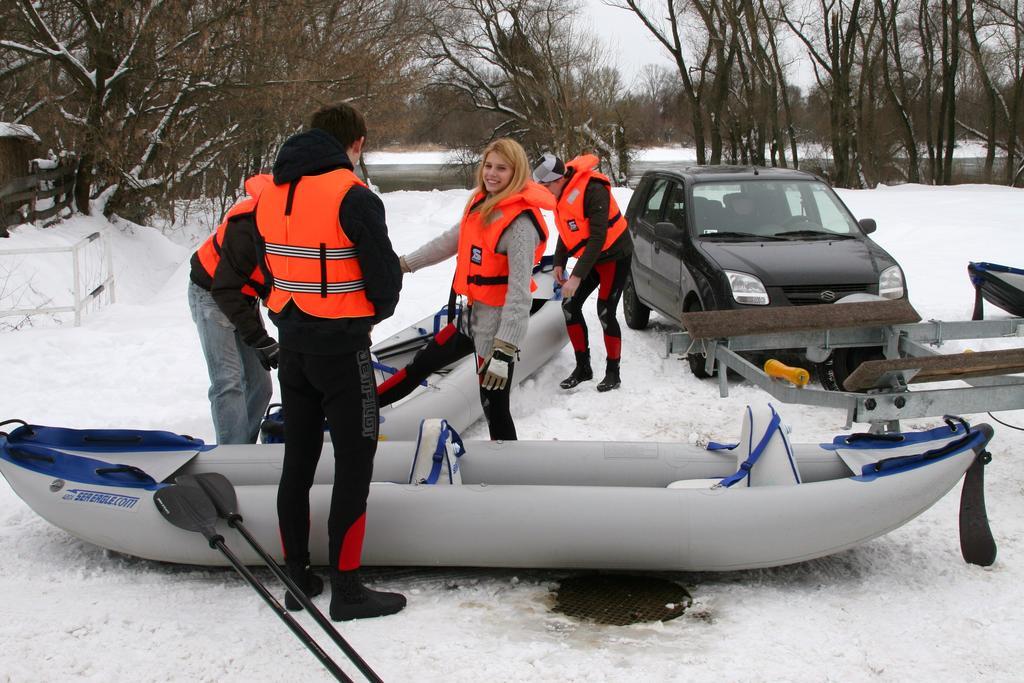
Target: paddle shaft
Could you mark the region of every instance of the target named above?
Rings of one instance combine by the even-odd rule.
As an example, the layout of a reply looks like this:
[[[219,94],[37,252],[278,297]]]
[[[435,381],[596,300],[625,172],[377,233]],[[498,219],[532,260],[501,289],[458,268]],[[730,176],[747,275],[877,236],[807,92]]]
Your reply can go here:
[[[207,507],[207,514],[224,519],[230,527],[236,530],[300,603],[314,618],[322,628],[343,651],[364,676],[373,683],[382,683],[381,679],[358,654],[316,607],[304,592],[300,589],[261,545],[248,531],[243,522],[243,518],[237,511],[237,495],[231,482],[223,474],[210,472],[197,475],[180,475],[176,480],[180,486],[185,486],[191,492],[189,496],[194,496],[193,505],[197,507]]]
[[[346,683],[353,683],[352,679],[347,676],[344,672],[288,612],[270,593],[260,580],[255,577],[251,572],[227,547],[224,543],[222,538],[218,535],[208,539],[211,546],[219,550],[228,560],[237,571],[261,597],[272,610],[287,624],[290,629],[307,647],[333,676],[337,680]]]
[[[373,683],[383,683],[383,681],[334,627],[333,625],[306,595],[283,570],[247,530],[239,515],[235,514],[227,517],[228,524],[240,533],[245,540],[277,577],[346,655],[365,677]]]
[[[422,336],[395,342],[387,346],[383,346],[376,349],[371,349],[375,356],[380,360],[385,360],[418,348],[424,346],[434,337],[433,333],[429,333]]]

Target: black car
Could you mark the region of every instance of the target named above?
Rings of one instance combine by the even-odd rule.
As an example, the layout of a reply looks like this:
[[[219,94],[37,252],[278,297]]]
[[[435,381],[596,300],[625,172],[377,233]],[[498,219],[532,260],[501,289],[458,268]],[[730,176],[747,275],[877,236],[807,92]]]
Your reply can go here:
[[[623,293],[625,319],[631,329],[645,328],[652,308],[677,323],[684,312],[830,303],[857,292],[892,299],[906,297],[904,275],[896,261],[867,235],[875,230],[875,220],[863,218],[859,223],[827,183],[811,173],[790,169],[726,166],[695,166],[681,170],[647,171],[641,179],[628,206],[627,217],[635,248],[631,272]],[[706,376],[703,356],[690,356],[690,367],[697,376]]]

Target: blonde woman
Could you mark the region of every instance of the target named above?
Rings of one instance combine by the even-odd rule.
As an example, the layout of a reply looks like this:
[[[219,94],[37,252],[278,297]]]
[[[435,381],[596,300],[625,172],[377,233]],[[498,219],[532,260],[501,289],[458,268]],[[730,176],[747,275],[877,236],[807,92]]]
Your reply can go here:
[[[532,272],[545,250],[548,231],[540,209],[554,209],[554,199],[548,191],[530,179],[530,169],[524,149],[513,139],[499,139],[485,147],[476,176],[476,184],[459,223],[418,249],[400,258],[402,272],[412,272],[457,256],[452,292],[465,297],[466,304],[457,319],[451,320],[409,364],[377,388],[382,407],[407,396],[429,374],[475,351],[480,379],[480,397],[491,440],[516,440],[516,432],[509,405],[515,357],[526,334],[532,299]]]

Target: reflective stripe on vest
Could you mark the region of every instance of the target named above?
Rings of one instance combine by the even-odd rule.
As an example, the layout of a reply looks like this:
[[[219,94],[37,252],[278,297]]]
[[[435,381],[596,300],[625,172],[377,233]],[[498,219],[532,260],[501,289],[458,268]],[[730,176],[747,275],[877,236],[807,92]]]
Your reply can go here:
[[[273,277],[272,288],[266,304],[272,311],[279,312],[292,300],[306,314],[324,318],[372,317],[376,311],[366,296],[362,270],[358,259],[359,251],[345,233],[339,221],[339,207],[353,185],[365,185],[348,169],[340,169],[320,175],[304,176],[289,184],[273,186],[265,191],[256,210],[257,226],[265,243],[266,262]]]
[[[556,223],[560,238],[565,245],[569,256],[573,256],[584,248],[590,235],[590,222],[586,214],[583,200],[587,185],[592,178],[609,188],[609,213],[607,234],[601,248],[602,252],[611,247],[627,228],[627,222],[624,218],[610,189],[611,184],[608,177],[594,170],[599,162],[595,155],[583,155],[566,163],[566,167],[574,169],[575,173],[564,188],[556,210]]]
[[[467,296],[471,304],[478,301],[493,306],[503,306],[507,294],[509,271],[507,254],[497,253],[497,247],[502,235],[515,219],[528,212],[541,238],[534,252],[534,265],[538,264],[546,249],[548,230],[540,209],[553,209],[555,203],[551,194],[539,184],[528,182],[522,190],[499,203],[491,213],[489,222],[484,226],[479,207],[487,195],[479,193],[464,213],[460,228],[456,272],[452,287],[455,292]],[[531,291],[536,290],[536,283],[531,280]]]
[[[248,196],[235,203],[227,212],[215,231],[207,238],[197,251],[199,262],[212,280],[221,258],[222,245],[229,220],[253,213],[260,195],[266,187],[272,185],[272,176],[268,174],[260,174],[245,180],[245,188]],[[241,290],[243,294],[254,297],[267,295],[265,279],[261,269],[257,267],[247,279],[247,283]]]

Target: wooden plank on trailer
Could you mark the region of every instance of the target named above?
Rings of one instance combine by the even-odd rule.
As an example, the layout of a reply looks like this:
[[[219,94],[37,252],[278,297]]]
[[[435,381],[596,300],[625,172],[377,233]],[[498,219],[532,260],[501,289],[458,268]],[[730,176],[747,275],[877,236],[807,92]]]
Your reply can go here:
[[[975,352],[867,361],[858,366],[845,380],[844,387],[847,391],[860,391],[888,386],[886,380],[894,373],[902,373],[907,383],[918,383],[950,380],[1024,372],[1024,348],[992,351]]]
[[[692,339],[720,339],[738,336],[787,332],[798,332],[917,323],[922,318],[911,305],[908,300],[904,299],[835,304],[825,304],[805,306],[767,307],[758,310],[750,309],[684,313],[681,321]]]

